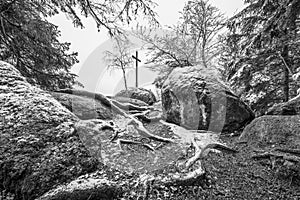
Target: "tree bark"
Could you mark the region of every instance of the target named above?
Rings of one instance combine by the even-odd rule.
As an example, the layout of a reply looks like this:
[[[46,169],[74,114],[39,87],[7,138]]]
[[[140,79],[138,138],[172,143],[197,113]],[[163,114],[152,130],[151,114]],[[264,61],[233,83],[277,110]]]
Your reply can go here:
[[[204,67],[206,68],[208,67],[207,64],[206,53],[206,49],[205,51],[207,44],[206,29],[206,24],[204,28],[203,26],[203,34],[201,49],[202,47],[201,52],[201,56]]]

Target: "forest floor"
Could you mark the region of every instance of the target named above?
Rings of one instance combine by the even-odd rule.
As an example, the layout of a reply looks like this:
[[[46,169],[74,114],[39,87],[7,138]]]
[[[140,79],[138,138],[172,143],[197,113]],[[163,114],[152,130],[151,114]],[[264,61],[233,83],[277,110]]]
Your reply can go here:
[[[258,161],[251,158],[252,150],[243,144],[237,144],[238,138],[233,138],[223,137],[222,139],[230,146],[235,146],[240,152],[234,156],[223,154],[212,154],[203,161],[209,177],[212,181],[210,188],[200,191],[195,199],[272,199],[276,200],[281,199],[300,199],[300,184],[293,174],[283,174],[279,167],[275,165],[276,160],[266,160]]]
[[[158,194],[161,192],[153,191],[150,195],[150,199],[175,199],[204,200],[209,200],[226,199],[231,200],[236,199],[247,200],[253,199],[296,200],[300,199],[300,174],[297,172],[282,170],[280,160],[273,159],[255,160],[251,157],[255,153],[252,148],[243,143],[239,143],[239,140],[237,136],[234,137],[226,135],[221,136],[221,140],[229,146],[239,150],[238,154],[215,153],[211,152],[202,162],[203,167],[207,170],[207,180],[201,182],[200,186],[184,186],[168,188],[164,191],[164,195]],[[161,133],[165,131],[162,130],[153,130],[159,129],[155,124],[147,125],[147,127],[157,133]]]
[[[258,153],[245,143],[239,143],[238,136],[221,135],[221,140],[228,146],[238,150],[238,154],[217,153],[213,152],[209,153],[207,157],[202,160],[202,167],[206,170],[205,179],[197,181],[194,185],[184,186],[174,186],[150,189],[149,194],[149,199],[199,200],[216,200],[220,199],[237,200],[267,199],[274,200],[296,200],[300,199],[300,175],[298,171],[288,171],[282,170],[282,164],[280,160],[270,159],[256,160],[252,158],[253,154]],[[144,123],[145,127],[154,134],[165,137],[171,137],[168,127],[158,122],[152,123]],[[115,170],[104,167],[108,179],[117,179]],[[125,194],[119,199],[141,199],[129,194]],[[0,193],[0,200],[5,199],[13,199],[13,197],[3,198]],[[92,198],[89,196],[88,200],[99,199],[98,197]],[[129,178],[122,175],[118,178]],[[142,190],[146,188],[139,188]]]

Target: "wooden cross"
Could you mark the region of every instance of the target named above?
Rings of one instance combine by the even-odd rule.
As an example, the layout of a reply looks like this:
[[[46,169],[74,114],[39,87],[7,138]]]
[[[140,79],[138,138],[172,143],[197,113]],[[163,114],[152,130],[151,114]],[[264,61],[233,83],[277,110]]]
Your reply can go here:
[[[141,61],[138,57],[138,51],[136,51],[136,56],[133,56],[132,54],[132,59],[133,57],[136,61],[136,88],[138,88],[138,62],[142,62]]]

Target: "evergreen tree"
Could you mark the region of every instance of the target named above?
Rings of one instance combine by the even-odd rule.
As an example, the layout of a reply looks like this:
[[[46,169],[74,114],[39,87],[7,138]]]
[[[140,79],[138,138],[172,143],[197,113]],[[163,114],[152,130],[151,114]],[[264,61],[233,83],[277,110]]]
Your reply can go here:
[[[119,0],[121,1],[105,0],[101,1],[79,0],[72,1],[68,0],[36,0],[32,1],[16,0],[0,0],[0,59],[9,62],[14,65],[19,69],[23,76],[27,77],[28,81],[33,84],[39,85],[43,88],[49,90],[54,90],[60,88],[69,88],[74,85],[76,76],[70,72],[70,69],[77,61],[76,57],[77,53],[68,53],[70,43],[60,43],[58,40],[60,33],[57,26],[47,21],[47,17],[50,17],[61,12],[65,13],[72,21],[76,27],[83,27],[81,16],[86,17],[90,16],[93,17],[99,29],[104,26],[111,36],[121,33],[121,25],[135,19],[134,17],[143,14],[149,17],[152,22],[156,23],[155,14],[151,9],[154,4],[151,0]],[[76,14],[80,10],[80,15]]]
[[[299,34],[297,31],[297,20],[300,10],[300,0],[246,0],[247,6],[239,13],[229,20],[228,25],[230,32],[227,38],[227,52],[224,56],[227,77],[242,97],[249,102],[253,109],[259,114],[263,113],[276,102],[288,101],[290,97],[295,95],[296,91],[296,87],[295,82],[291,82],[291,78],[293,74],[299,66],[300,53],[299,50]]]

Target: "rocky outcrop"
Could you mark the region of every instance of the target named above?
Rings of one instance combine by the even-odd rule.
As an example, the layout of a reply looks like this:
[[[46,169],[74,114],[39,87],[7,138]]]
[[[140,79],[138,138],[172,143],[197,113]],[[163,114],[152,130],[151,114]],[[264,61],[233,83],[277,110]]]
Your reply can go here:
[[[290,100],[287,102],[276,104],[272,107],[270,108],[266,114],[267,115],[300,115],[300,95],[299,95],[294,98]]]
[[[43,200],[66,199],[115,199],[121,197],[125,199],[135,199],[149,196],[149,191],[153,189],[167,193],[169,186],[185,186],[206,184],[206,175],[200,159],[204,158],[212,148],[228,151],[232,153],[236,152],[222,143],[217,134],[210,132],[192,132],[172,124],[157,122],[145,128],[142,122],[127,113],[111,100],[101,94],[97,94],[86,91],[78,91],[70,89],[63,90],[68,96],[57,93],[53,95],[67,107],[63,106],[49,94],[29,84],[14,67],[4,62],[0,62],[0,113],[1,117],[0,126],[0,191],[4,190],[14,195],[14,199],[39,199]],[[94,113],[90,115],[87,104],[80,104],[87,98],[97,100],[105,109],[109,108],[112,112],[112,119],[94,119],[80,120],[77,116],[85,118],[94,117],[101,118]],[[79,103],[79,113],[85,113],[75,115],[73,103]],[[154,199],[158,198],[154,192]]]
[[[36,87],[31,86],[20,74],[14,67],[4,62],[0,62],[0,115],[2,120],[0,122],[0,131],[1,135],[0,140],[0,190],[5,190],[15,195],[15,199],[33,199],[45,193],[55,185],[69,181],[81,175],[95,171],[98,167],[99,163],[96,158],[92,157],[84,146],[75,130],[75,124],[79,119],[60,104],[50,95]]]
[[[79,96],[75,94],[69,94],[58,92],[52,92],[51,95],[60,103],[64,106],[70,111],[75,114],[78,118],[82,120],[93,119],[98,119],[111,120],[113,117],[113,113],[111,109],[106,105],[101,102],[94,99],[83,96]]]
[[[123,90],[119,92],[115,95],[115,98],[120,97],[124,97],[128,98],[135,99],[142,101],[148,104],[148,105],[152,105],[156,102],[156,98],[154,94],[149,90],[142,88],[128,88],[128,91],[124,90]]]
[[[220,80],[220,75],[217,70],[204,68],[190,67],[186,67],[184,68],[178,68],[174,69],[162,86],[162,102],[164,118],[168,121],[185,127],[189,129],[208,130],[218,132],[231,132],[239,129],[254,119],[254,114],[248,106],[232,93],[228,86]]]

